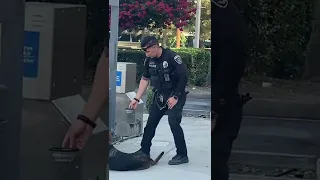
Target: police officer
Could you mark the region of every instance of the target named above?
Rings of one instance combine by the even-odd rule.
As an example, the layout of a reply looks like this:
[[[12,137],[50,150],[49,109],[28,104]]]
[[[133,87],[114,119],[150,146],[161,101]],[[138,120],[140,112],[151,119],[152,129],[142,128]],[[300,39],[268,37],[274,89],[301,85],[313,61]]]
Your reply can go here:
[[[128,107],[135,109],[137,105],[146,89],[147,89],[149,80],[151,81],[151,86],[153,87],[154,97],[152,102],[150,114],[145,128],[141,145],[140,153],[150,157],[151,142],[155,134],[155,132],[160,120],[166,112],[168,116],[168,120],[177,150],[177,154],[169,161],[169,165],[177,165],[189,162],[185,140],[183,131],[180,125],[182,118],[182,111],[186,101],[186,94],[185,90],[187,83],[187,75],[186,66],[179,55],[171,50],[160,47],[156,38],[152,36],[147,36],[142,40],[141,45],[142,48],[145,52],[147,57],[144,62],[144,70],[136,97],[132,101]]]
[[[213,179],[220,180],[229,180],[229,175],[227,163],[230,156],[233,143],[238,135],[242,118],[242,106],[247,97],[246,96],[243,102],[238,91],[238,85],[243,74],[245,66],[245,56],[247,51],[246,46],[247,33],[246,29],[246,25],[243,18],[231,0],[212,0],[212,54],[212,110],[212,153],[212,173]]]

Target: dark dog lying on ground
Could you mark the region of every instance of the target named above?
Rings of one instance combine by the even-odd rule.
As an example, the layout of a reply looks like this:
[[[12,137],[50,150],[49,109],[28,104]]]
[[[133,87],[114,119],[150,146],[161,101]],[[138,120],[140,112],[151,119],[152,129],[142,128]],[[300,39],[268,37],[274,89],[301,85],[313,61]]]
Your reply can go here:
[[[109,168],[110,170],[121,171],[129,171],[142,170],[147,169],[156,164],[161,158],[164,154],[164,152],[163,152],[154,160],[153,160],[149,157],[138,152],[130,153],[126,153],[122,152],[117,149],[112,145],[109,145]]]

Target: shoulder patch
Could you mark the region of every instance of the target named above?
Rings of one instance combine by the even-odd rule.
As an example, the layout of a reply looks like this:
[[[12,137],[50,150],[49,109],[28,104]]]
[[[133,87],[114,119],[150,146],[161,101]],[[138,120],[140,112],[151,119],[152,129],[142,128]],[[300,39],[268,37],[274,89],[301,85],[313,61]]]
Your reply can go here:
[[[178,64],[182,64],[182,60],[181,56],[177,55],[174,56],[174,61]]]

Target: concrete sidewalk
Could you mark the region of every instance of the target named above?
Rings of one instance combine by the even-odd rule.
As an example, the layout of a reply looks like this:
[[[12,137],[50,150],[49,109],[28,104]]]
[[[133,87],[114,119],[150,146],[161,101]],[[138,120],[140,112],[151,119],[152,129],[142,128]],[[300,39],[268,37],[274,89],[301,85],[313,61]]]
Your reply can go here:
[[[190,163],[177,166],[172,166],[168,165],[168,161],[175,155],[175,147],[171,131],[167,121],[168,121],[167,116],[164,116],[158,126],[151,150],[151,157],[154,158],[164,150],[165,154],[156,166],[152,167],[149,169],[141,171],[133,171],[125,172],[109,171],[109,179],[124,180],[164,180],[162,179],[171,180],[183,179],[186,180],[194,180],[196,179],[207,180],[211,179],[211,142],[210,125],[211,123],[209,119],[197,118],[184,117],[181,124],[184,130]],[[133,152],[139,149],[140,147],[141,138],[128,140],[115,146],[120,150],[126,152]],[[144,119],[145,121],[149,115],[144,115]]]

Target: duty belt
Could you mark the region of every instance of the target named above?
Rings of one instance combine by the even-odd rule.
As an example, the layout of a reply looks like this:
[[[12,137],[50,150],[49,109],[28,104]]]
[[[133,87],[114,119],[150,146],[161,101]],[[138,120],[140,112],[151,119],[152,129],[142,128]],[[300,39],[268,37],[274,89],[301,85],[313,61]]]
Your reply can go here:
[[[157,91],[159,90],[154,90],[153,102],[154,100],[156,104],[160,110],[162,110],[167,107],[168,103],[168,99],[173,96],[174,92],[173,90],[170,94],[165,94],[162,92]],[[166,97],[165,96],[165,95],[170,95]],[[166,100],[164,103],[165,98]],[[160,104],[159,102],[160,100]]]
[[[167,107],[168,103],[168,99],[174,95],[174,91],[170,91],[172,92],[169,94],[165,94],[164,91],[160,91],[156,89],[151,90],[154,92],[153,101],[155,101],[156,104],[160,110],[162,110]],[[188,91],[186,91],[185,94],[186,95],[190,92]],[[159,103],[160,100],[161,106]],[[165,98],[166,100],[164,103]]]

